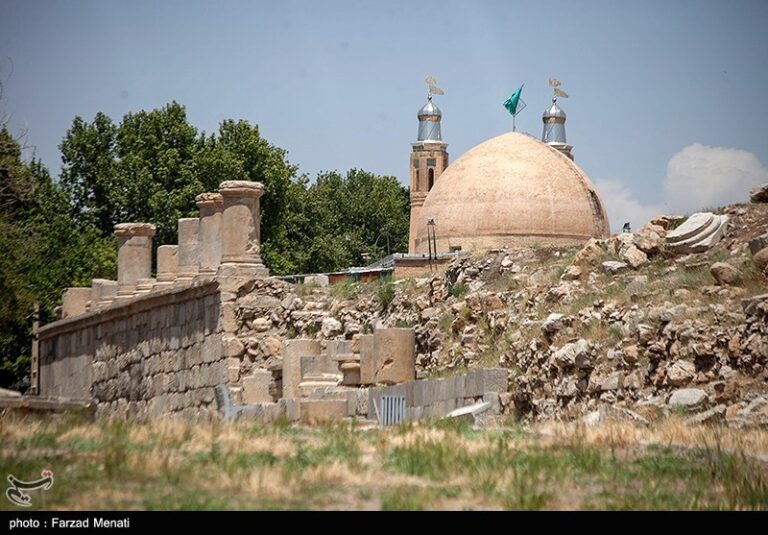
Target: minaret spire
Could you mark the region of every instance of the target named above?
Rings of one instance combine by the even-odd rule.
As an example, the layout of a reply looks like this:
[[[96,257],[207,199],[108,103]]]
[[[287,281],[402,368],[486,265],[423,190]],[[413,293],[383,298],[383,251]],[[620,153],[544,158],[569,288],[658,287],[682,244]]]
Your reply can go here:
[[[570,158],[573,159],[571,151],[573,146],[567,143],[566,133],[565,129],[566,115],[562,109],[557,103],[558,97],[568,98],[568,94],[559,89],[560,83],[557,79],[550,79],[549,83],[553,88],[552,104],[544,112],[542,118],[543,124],[542,142],[543,142],[562,152]]]
[[[419,123],[417,141],[412,144],[412,150],[410,158],[410,208],[409,253],[416,253],[416,238],[418,229],[426,224],[426,220],[422,221],[421,208],[428,194],[442,173],[448,166],[449,156],[447,152],[447,143],[442,141],[441,128],[442,113],[433,101],[433,95],[442,95],[443,91],[436,86],[436,82],[430,75],[424,79],[429,88],[426,104],[417,113]]]

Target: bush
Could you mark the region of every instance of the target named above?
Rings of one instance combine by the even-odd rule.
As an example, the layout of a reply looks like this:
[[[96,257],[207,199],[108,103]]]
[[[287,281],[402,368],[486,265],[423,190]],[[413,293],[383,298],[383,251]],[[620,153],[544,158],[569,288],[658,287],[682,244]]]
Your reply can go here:
[[[450,294],[458,299],[462,299],[469,291],[469,287],[464,283],[457,283],[452,286],[450,290]]]
[[[377,290],[377,297],[382,307],[382,311],[386,311],[394,298],[395,294],[395,287],[390,278],[384,278],[379,284]]]

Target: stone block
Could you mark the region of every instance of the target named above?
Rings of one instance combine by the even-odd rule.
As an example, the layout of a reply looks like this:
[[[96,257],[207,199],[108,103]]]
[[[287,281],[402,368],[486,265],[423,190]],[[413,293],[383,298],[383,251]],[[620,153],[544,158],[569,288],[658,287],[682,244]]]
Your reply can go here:
[[[302,423],[315,424],[340,421],[347,417],[348,411],[348,405],[346,400],[300,400],[300,414]]]
[[[425,387],[426,381],[414,381],[410,383],[412,386],[412,406],[421,406],[425,405]]]
[[[347,340],[329,340],[327,343],[327,349],[326,349],[328,357],[332,360],[338,360],[339,356],[346,355],[351,357],[352,353],[352,342]]]
[[[279,401],[285,406],[285,413],[286,419],[290,422],[295,422],[300,420],[300,402],[296,399],[290,398],[288,399],[284,398]]]
[[[359,337],[360,355],[360,368],[361,384],[366,385],[374,384],[375,367],[374,335],[362,335]]]
[[[415,333],[413,329],[407,328],[388,328],[376,330],[374,334],[374,352],[375,356],[374,379],[376,383],[396,384],[415,380]]]
[[[272,397],[269,392],[270,386],[272,382],[272,375],[269,371],[259,369],[253,371],[250,375],[242,378],[243,400],[245,404],[268,402],[273,401]]]
[[[488,392],[483,395],[483,402],[489,403],[490,405],[488,409],[491,414],[500,414],[501,410],[500,397],[498,392]]]
[[[339,373],[335,363],[331,363],[325,354],[320,356],[300,356],[300,365],[301,377],[302,379],[309,374]]]
[[[356,404],[355,407],[355,414],[358,416],[368,416],[369,389],[365,388],[360,388],[355,391]]]
[[[480,370],[482,379],[481,378],[482,391],[477,395],[482,395],[488,392],[506,392],[508,388],[508,370],[504,368],[485,368]]]

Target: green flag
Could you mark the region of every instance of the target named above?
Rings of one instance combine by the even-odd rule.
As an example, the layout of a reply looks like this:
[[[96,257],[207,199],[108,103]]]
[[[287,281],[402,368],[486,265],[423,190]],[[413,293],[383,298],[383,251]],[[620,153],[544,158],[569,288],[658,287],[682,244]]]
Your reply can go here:
[[[516,115],[518,106],[520,99],[522,89],[524,84],[523,84],[502,104],[513,116]]]

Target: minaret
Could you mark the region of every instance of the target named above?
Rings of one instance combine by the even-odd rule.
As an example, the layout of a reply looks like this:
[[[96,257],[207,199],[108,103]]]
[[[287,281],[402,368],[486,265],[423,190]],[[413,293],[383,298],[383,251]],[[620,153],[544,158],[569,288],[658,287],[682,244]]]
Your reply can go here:
[[[543,128],[542,141],[547,144],[560,151],[573,160],[572,151],[572,146],[567,143],[565,130],[566,114],[557,104],[557,96],[552,96],[552,105],[544,111],[542,118],[544,124]]]
[[[448,165],[449,157],[447,151],[447,144],[442,141],[441,134],[441,112],[433,102],[431,93],[427,102],[418,112],[419,124],[417,142],[412,143],[412,152],[410,158],[410,207],[409,253],[416,253],[416,237],[419,226],[426,226],[426,220],[422,221],[420,213],[427,195]]]

